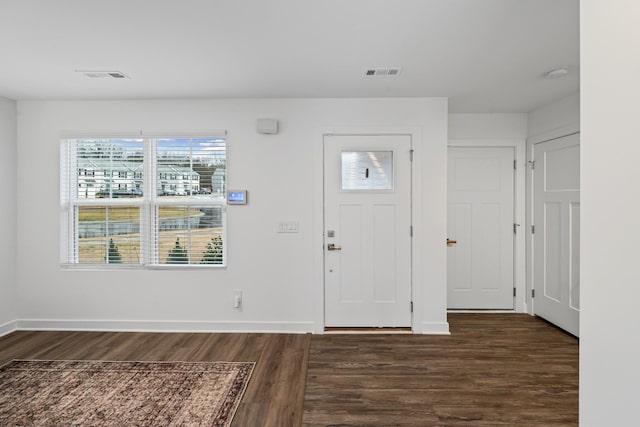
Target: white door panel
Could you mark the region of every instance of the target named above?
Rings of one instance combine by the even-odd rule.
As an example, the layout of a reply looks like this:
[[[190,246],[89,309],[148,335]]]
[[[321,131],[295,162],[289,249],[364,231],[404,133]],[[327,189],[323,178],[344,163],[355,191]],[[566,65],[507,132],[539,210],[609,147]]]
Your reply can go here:
[[[514,150],[509,147],[450,147],[448,151],[448,237],[458,243],[448,249],[448,309],[513,309],[514,300],[513,295],[514,279],[513,257],[514,187]]]
[[[577,134],[534,145],[534,222],[535,232],[533,236],[534,246],[534,288],[535,292],[534,307],[535,313],[575,335],[579,335],[579,236],[580,214],[580,171],[579,138]]]
[[[337,327],[411,327],[411,238],[409,233],[411,221],[410,181],[411,177],[410,150],[410,137],[405,135],[377,135],[361,136],[331,135],[324,138],[325,242],[325,325]],[[335,245],[336,250],[328,249],[330,244]]]

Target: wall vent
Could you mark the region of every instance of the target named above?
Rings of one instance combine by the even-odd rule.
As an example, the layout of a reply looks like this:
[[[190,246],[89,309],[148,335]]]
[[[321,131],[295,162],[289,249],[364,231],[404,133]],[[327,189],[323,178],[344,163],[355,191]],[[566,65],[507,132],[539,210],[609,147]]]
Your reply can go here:
[[[392,68],[369,68],[365,69],[364,76],[367,77],[391,77],[398,76],[401,72],[401,68],[397,67]]]
[[[80,73],[89,78],[95,79],[100,78],[126,79],[130,79],[130,77],[121,72],[117,71],[94,71],[80,70],[76,70],[77,73]]]

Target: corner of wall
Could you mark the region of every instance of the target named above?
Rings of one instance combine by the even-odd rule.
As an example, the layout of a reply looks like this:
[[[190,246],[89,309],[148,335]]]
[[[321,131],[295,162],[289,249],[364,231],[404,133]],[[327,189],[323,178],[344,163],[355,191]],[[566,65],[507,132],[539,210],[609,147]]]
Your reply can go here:
[[[15,320],[2,324],[0,324],[0,337],[7,335],[17,330],[17,326],[18,322]]]
[[[17,242],[16,226],[17,220],[17,135],[17,102],[12,100],[0,97],[0,144],[3,154],[0,158],[0,180],[3,184],[3,202],[0,206],[0,221],[3,225],[3,244],[0,248],[0,271],[2,271],[2,280],[0,280],[0,335],[11,332],[15,327],[17,296],[16,250]]]

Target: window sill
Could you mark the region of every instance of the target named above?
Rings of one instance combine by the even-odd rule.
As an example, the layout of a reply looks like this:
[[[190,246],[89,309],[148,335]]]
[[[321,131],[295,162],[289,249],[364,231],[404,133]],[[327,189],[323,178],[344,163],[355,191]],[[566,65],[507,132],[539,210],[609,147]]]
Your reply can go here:
[[[128,264],[111,265],[107,264],[60,264],[60,268],[63,270],[86,271],[115,271],[138,270],[221,270],[226,269],[226,265],[214,264],[196,264],[186,265],[174,264],[170,265],[160,264],[144,265],[134,264],[136,265]]]

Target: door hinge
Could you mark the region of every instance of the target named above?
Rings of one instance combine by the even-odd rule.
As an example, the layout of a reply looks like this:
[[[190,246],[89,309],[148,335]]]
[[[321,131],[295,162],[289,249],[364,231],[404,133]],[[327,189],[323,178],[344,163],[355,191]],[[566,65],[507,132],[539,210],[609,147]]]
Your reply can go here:
[[[532,289],[531,293],[531,297],[534,298],[535,298],[535,289]]]
[[[409,152],[410,161],[412,162],[413,160],[414,154],[414,150],[412,149],[410,149]]]
[[[535,225],[532,225],[531,228],[531,233],[534,234],[535,234]]]
[[[514,287],[513,290],[513,297],[516,297],[516,287]]]
[[[517,160],[514,160],[513,165],[514,170],[517,170]]]
[[[532,170],[535,170],[535,161],[529,161],[529,163],[531,166]]]
[[[410,237],[413,237],[413,225],[410,225],[409,229],[410,235]]]
[[[519,225],[521,224],[514,223],[513,226],[513,233],[516,234],[517,234],[517,227],[521,226]]]
[[[410,310],[412,314],[413,312],[413,301],[411,301],[410,304]]]

